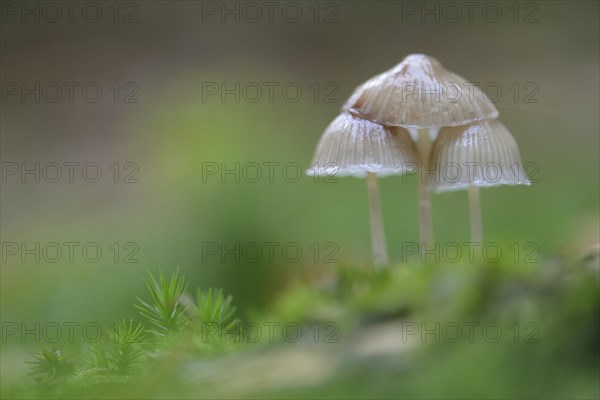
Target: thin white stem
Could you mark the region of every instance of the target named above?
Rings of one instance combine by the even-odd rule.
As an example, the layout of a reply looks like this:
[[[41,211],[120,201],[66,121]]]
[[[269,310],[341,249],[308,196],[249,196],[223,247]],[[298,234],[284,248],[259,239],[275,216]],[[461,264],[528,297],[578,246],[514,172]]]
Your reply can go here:
[[[384,267],[389,265],[389,260],[387,250],[383,221],[382,217],[379,190],[379,184],[377,175],[368,171],[366,178],[367,182],[369,213],[371,233],[373,257],[375,267],[378,268]]]
[[[480,198],[479,187],[474,185],[469,185],[468,190],[468,195],[470,218],[471,240],[472,242],[481,243],[482,239],[482,220],[481,213]]]
[[[418,197],[419,219],[419,235],[420,243],[427,245],[433,243],[433,228],[432,205],[432,194],[426,188],[426,176],[423,172],[428,169],[429,155],[431,148],[431,141],[429,129],[418,129],[418,135],[417,146],[421,162],[420,167],[421,171],[418,175]]]

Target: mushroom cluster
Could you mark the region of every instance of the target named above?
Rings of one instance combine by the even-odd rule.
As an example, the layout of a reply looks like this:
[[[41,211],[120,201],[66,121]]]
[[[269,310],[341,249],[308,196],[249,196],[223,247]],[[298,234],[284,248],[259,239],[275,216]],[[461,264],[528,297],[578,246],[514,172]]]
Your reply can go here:
[[[342,112],[326,129],[317,146],[312,165],[306,173],[310,175],[323,175],[335,173],[339,176],[366,177],[367,181],[374,262],[376,267],[387,265],[388,260],[379,201],[378,176],[399,175],[417,170],[421,172],[418,182],[419,237],[422,247],[433,242],[432,192],[467,189],[469,200],[472,240],[480,242],[482,238],[481,217],[478,188],[501,185],[530,184],[522,167],[518,147],[510,132],[496,119],[500,113],[480,89],[463,78],[447,70],[434,58],[421,54],[413,54],[391,69],[370,79],[358,87],[343,107]]]

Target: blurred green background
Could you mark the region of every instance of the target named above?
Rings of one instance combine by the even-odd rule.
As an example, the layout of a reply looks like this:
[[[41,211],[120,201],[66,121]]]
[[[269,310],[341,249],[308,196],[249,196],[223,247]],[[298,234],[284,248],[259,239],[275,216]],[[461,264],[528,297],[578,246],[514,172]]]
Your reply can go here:
[[[97,242],[105,252],[99,263],[87,262],[77,255],[74,264],[63,258],[57,263],[21,261],[18,256],[7,256],[1,267],[1,313],[3,322],[70,321],[109,323],[117,316],[133,316],[132,299],[142,295],[145,270],[181,268],[191,287],[219,285],[234,297],[242,315],[268,307],[292,282],[311,280],[335,267],[312,253],[309,246],[334,242],[339,250],[336,256],[340,263],[369,266],[371,257],[365,181],[349,177],[330,184],[307,177],[296,180],[297,166],[307,167],[319,136],[358,84],[398,63],[409,53],[426,53],[439,59],[448,69],[474,82],[496,82],[503,92],[496,104],[503,122],[517,139],[523,161],[539,165],[532,187],[505,187],[482,190],[484,234],[488,241],[536,243],[544,260],[572,253],[598,242],[599,167],[599,4],[595,1],[560,1],[536,2],[535,22],[523,22],[533,10],[520,3],[499,1],[503,15],[497,23],[486,22],[478,6],[471,23],[464,8],[460,22],[406,15],[406,1],[297,2],[303,14],[297,23],[287,22],[277,7],[271,23],[263,4],[259,22],[205,14],[207,2],[179,1],[142,1],[134,9],[121,3],[121,14],[135,10],[136,23],[115,23],[108,2],[100,2],[105,16],[97,23],[87,23],[76,15],[74,23],[23,22],[3,10],[1,45],[1,82],[98,82],[105,91],[97,104],[84,101],[76,89],[74,102],[21,101],[16,95],[1,103],[1,162],[99,162],[104,177],[96,184],[77,179],[74,183],[22,182],[13,176],[1,184],[2,242]],[[386,178],[380,183],[390,258],[399,262],[402,242],[417,242],[416,179]],[[276,251],[274,261],[245,262],[204,255],[202,244],[210,242],[231,246],[253,242],[297,243],[304,253],[298,262],[288,262]],[[434,196],[435,239],[441,242],[468,240],[468,213],[464,191]],[[229,167],[277,162],[272,183],[264,166],[259,182],[201,176],[204,163],[224,163]],[[277,82],[271,102],[265,89],[257,102],[205,94],[202,89],[212,82],[225,85]],[[12,337],[2,345],[2,383],[21,376],[32,345]],[[114,183],[108,165],[136,163],[138,183]],[[115,263],[109,248],[113,242],[138,244],[137,263],[123,263],[124,249]],[[118,81],[123,99],[125,82],[137,84],[137,103],[114,102],[109,86]],[[299,85],[303,93],[297,102],[286,100],[281,89],[285,84]],[[524,102],[527,82],[539,88],[534,103]],[[514,83],[520,84],[519,99],[515,99]],[[288,176],[281,167],[292,162]]]

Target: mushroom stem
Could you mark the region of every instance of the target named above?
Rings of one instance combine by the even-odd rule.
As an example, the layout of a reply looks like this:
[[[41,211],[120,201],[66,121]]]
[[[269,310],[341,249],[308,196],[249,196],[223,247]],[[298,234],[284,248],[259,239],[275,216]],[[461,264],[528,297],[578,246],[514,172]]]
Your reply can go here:
[[[417,141],[417,147],[419,154],[421,163],[420,168],[421,171],[418,178],[418,197],[419,219],[419,235],[420,243],[425,245],[433,243],[433,230],[432,207],[432,193],[426,189],[426,174],[421,173],[423,170],[427,170],[428,166],[429,155],[431,148],[430,130],[411,128],[418,131],[413,133],[413,137],[418,136]]]
[[[481,243],[482,239],[482,222],[481,213],[480,198],[479,187],[474,185],[469,185],[468,190],[468,196],[470,217],[471,242]]]
[[[368,171],[366,176],[368,195],[370,224],[374,265],[377,269],[389,265],[389,261],[386,244],[384,228],[381,210],[379,191],[379,184],[377,174]]]

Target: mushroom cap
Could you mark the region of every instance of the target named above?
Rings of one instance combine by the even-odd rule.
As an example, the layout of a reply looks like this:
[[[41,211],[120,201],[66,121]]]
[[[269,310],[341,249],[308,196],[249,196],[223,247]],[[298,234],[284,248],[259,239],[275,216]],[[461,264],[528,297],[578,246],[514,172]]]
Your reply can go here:
[[[408,55],[401,63],[391,69],[372,78],[358,87],[343,108],[356,115],[385,125],[421,128],[464,125],[481,120],[497,118],[499,114],[496,108],[480,89],[463,78],[445,69],[435,58],[420,54]]]
[[[429,171],[435,171],[435,174],[428,174],[427,189],[435,192],[465,189],[470,185],[485,187],[504,185],[531,185],[524,170],[516,141],[503,124],[495,120],[489,120],[463,126],[449,127],[442,128],[432,148],[429,163]]]
[[[418,156],[414,143],[405,129],[385,126],[353,116],[345,112],[334,119],[332,123],[326,128],[317,145],[311,166],[305,173],[310,176],[318,175],[366,177],[368,172],[374,173],[379,176],[398,175],[413,171],[417,168]]]

